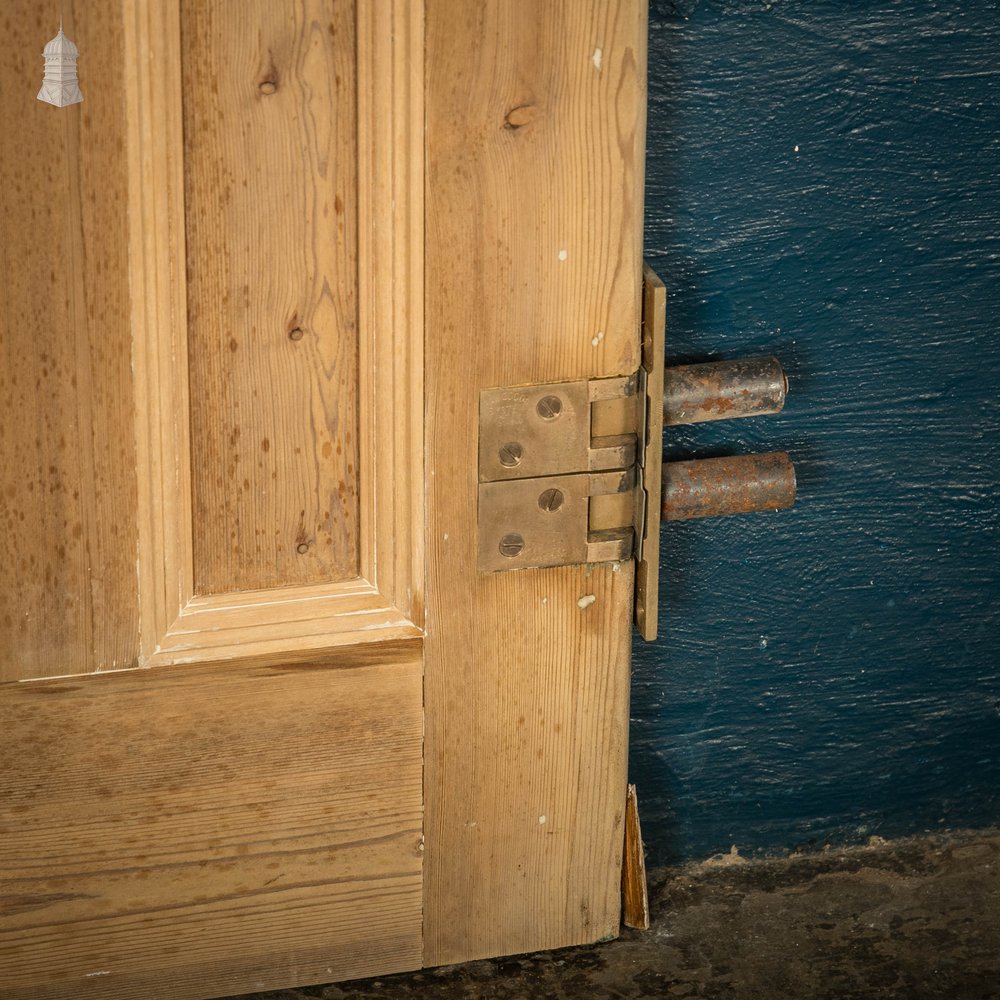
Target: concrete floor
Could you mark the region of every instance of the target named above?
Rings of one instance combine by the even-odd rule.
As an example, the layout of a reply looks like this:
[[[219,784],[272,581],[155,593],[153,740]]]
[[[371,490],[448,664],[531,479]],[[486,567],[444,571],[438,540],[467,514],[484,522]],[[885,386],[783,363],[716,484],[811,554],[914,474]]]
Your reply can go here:
[[[618,941],[361,981],[251,995],[254,1000],[436,1000],[440,998],[483,998],[487,1000],[576,1000],[580,998],[670,998],[836,1000],[871,998],[981,1000],[1000,998],[1000,829],[887,842],[877,840],[865,847],[755,861],[725,855],[696,865],[658,871],[651,876],[652,929],[648,932],[624,931]]]

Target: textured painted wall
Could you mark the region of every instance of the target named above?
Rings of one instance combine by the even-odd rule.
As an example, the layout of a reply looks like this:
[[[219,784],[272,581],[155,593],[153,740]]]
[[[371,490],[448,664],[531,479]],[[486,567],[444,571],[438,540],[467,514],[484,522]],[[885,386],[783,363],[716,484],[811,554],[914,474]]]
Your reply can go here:
[[[635,647],[631,772],[639,787],[644,832],[654,864],[729,849],[772,850],[1000,821],[1000,565],[997,484],[1000,465],[1000,3],[983,0],[703,2],[653,3],[650,27],[650,97],[646,247],[669,289],[667,362],[774,352],[789,372],[790,396],[783,416],[673,430],[664,438],[668,458],[787,448],[799,466],[799,504],[795,511],[675,524],[662,532],[661,641]]]

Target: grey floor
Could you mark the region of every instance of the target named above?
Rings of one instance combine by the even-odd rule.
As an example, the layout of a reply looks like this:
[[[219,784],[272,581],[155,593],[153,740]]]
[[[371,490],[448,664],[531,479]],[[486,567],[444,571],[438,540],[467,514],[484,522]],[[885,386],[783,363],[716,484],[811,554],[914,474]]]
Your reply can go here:
[[[866,847],[748,862],[728,855],[699,864],[654,872],[651,878],[653,926],[648,932],[624,930],[620,938],[608,943],[353,982],[249,995],[238,1000],[395,1000],[451,998],[498,1000],[593,998],[672,998],[830,1000],[950,998],[954,1000],[1000,998],[1000,830],[985,830],[887,842],[875,841]]]

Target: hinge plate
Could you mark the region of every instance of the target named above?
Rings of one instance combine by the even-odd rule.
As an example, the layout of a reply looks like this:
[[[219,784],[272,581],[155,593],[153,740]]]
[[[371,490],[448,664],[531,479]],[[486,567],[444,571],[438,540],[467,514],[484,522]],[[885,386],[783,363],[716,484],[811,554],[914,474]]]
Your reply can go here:
[[[636,400],[638,377],[633,375],[628,377],[485,389],[480,398],[479,482],[496,482],[630,467],[636,460],[636,437],[634,433],[593,438],[591,434],[591,404],[618,398]]]
[[[479,500],[479,569],[485,572],[632,559],[635,542],[633,499],[628,518],[615,525],[592,526],[591,499],[598,496],[635,495],[638,480],[636,420],[643,403],[638,394],[639,378],[632,376],[483,390],[480,397]],[[626,416],[617,423],[631,428],[631,432],[592,436],[592,406],[618,400]]]
[[[607,472],[570,474],[481,484],[479,490],[480,518],[479,549],[479,569],[485,571],[581,564],[591,562],[621,561],[632,558],[634,542],[632,526],[591,532],[589,525],[590,497],[631,492],[635,484],[634,469]]]

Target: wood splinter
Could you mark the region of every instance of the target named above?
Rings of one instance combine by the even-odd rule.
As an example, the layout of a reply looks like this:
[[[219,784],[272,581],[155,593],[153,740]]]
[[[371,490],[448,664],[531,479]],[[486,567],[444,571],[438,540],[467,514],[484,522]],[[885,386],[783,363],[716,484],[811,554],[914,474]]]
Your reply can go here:
[[[624,849],[622,875],[623,921],[626,927],[644,930],[648,930],[650,926],[649,904],[644,851],[642,841],[637,802],[636,785],[628,784],[625,814]]]

